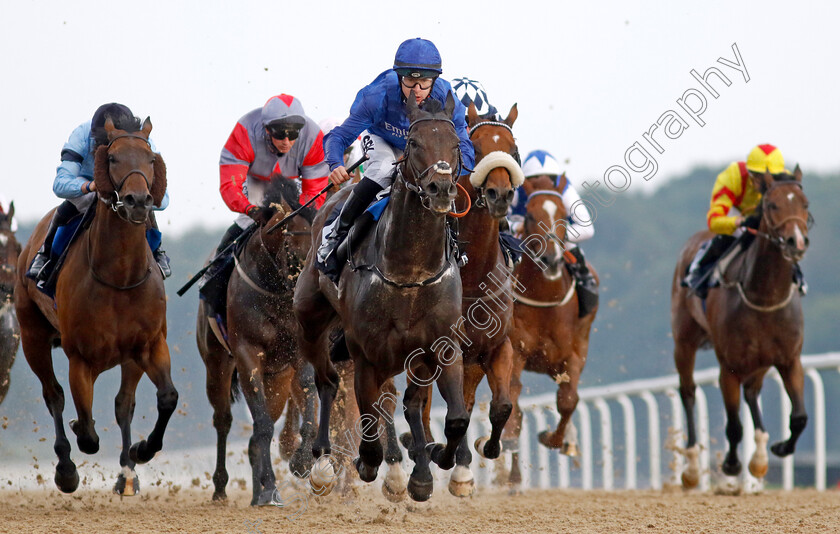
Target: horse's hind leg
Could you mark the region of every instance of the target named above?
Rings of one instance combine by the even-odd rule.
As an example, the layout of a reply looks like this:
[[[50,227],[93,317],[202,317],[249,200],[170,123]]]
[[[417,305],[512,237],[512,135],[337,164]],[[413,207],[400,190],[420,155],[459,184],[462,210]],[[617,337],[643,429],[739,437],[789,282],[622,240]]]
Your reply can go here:
[[[808,417],[806,411],[803,397],[804,383],[804,374],[800,361],[798,357],[789,367],[777,367],[792,405],[792,410],[789,425],[791,434],[788,440],[775,443],[771,446],[771,450],[776,456],[783,457],[792,454],[795,449],[796,442],[806,426]]]
[[[752,456],[748,465],[749,471],[753,476],[759,479],[763,478],[767,474],[768,466],[767,447],[768,435],[763,425],[761,412],[758,403],[758,398],[763,382],[763,373],[754,375],[745,380],[743,387],[745,400],[750,410],[755,430],[755,437],[756,449]]]
[[[17,309],[18,318],[21,324],[21,340],[25,357],[30,367],[42,383],[42,393],[49,412],[54,420],[55,435],[54,450],[58,458],[55,476],[55,483],[59,490],[65,493],[73,493],[77,488],[80,480],[76,467],[70,456],[71,446],[64,429],[63,414],[65,399],[63,390],[55,376],[50,345],[49,324],[38,312],[33,310],[35,305],[21,292],[22,296],[18,296]]]
[[[87,454],[95,454],[99,449],[99,438],[95,430],[92,414],[93,388],[95,377],[92,370],[85,360],[78,355],[66,350],[69,360],[69,377],[71,392],[77,412],[77,419],[70,422],[70,428],[77,436],[77,444],[80,450]]]
[[[738,378],[721,368],[720,379],[720,387],[723,397],[725,409],[727,417],[726,434],[729,446],[729,449],[722,464],[722,470],[726,475],[733,476],[738,475],[741,471],[742,465],[738,458],[737,447],[743,436],[743,428],[739,418],[740,398],[740,386]]]
[[[295,397],[296,404],[302,408],[301,417],[301,423],[299,428],[300,444],[292,455],[289,461],[290,470],[294,473],[302,474],[311,470],[314,462],[313,449],[313,444],[315,437],[315,416],[317,389],[315,383],[313,366],[304,360],[299,360],[292,386],[292,393]]]
[[[541,432],[538,437],[540,443],[548,447],[560,449],[562,454],[573,456],[577,455],[573,432],[569,432],[569,437],[566,431],[572,419],[573,414],[579,401],[578,386],[583,365],[582,360],[576,356],[572,356],[566,363],[565,373],[569,379],[560,382],[557,389],[556,402],[557,408],[560,415],[560,420],[554,432]]]
[[[679,391],[686,418],[687,435],[686,454],[688,464],[681,477],[684,488],[694,488],[700,483],[699,447],[697,445],[697,437],[695,419],[696,385],[693,375],[697,350],[700,344],[700,337],[702,333],[699,326],[687,315],[687,311],[682,310],[684,324],[674,321],[674,360],[679,376]]]
[[[235,367],[233,358],[220,345],[206,354],[205,358],[206,374],[206,393],[213,410],[213,423],[217,436],[217,447],[216,464],[212,479],[214,484],[214,491],[212,499],[215,501],[226,500],[226,486],[229,480],[226,464],[227,449],[226,444],[232,423],[231,405],[236,390],[233,383],[233,376]]]
[[[518,448],[519,450],[519,438],[521,433],[522,427],[523,414],[519,406],[519,399],[522,389],[522,385],[520,377],[524,366],[524,358],[515,354],[511,376],[511,383],[510,390],[513,409],[504,430],[502,437],[503,448],[507,451],[511,451],[511,465],[507,480],[508,485],[512,487],[512,491],[515,491],[522,482],[522,474],[520,470]]]
[[[386,437],[385,461],[388,465],[388,472],[383,482],[382,489],[383,495],[392,502],[400,502],[405,498],[407,487],[407,477],[401,465],[403,458],[394,423],[394,413],[396,409],[396,397],[397,393],[393,377],[383,384],[378,411],[384,422]],[[381,400],[391,398],[386,408]]]
[[[177,406],[178,394],[172,382],[170,374],[170,356],[165,337],[161,336],[153,346],[148,359],[141,359],[143,369],[157,389],[157,406],[158,416],[152,431],[147,439],[133,444],[129,451],[130,458],[137,463],[143,464],[152,459],[156,453],[162,449],[162,441],[168,423]]]
[[[142,369],[132,362],[127,362],[121,365],[121,384],[120,389],[115,399],[115,411],[116,419],[121,431],[122,448],[120,456],[120,464],[122,470],[113,489],[115,493],[125,496],[132,496],[139,492],[139,479],[134,471],[136,463],[129,458],[129,451],[131,444],[131,425],[135,408],[135,396],[136,388],[143,375]]]

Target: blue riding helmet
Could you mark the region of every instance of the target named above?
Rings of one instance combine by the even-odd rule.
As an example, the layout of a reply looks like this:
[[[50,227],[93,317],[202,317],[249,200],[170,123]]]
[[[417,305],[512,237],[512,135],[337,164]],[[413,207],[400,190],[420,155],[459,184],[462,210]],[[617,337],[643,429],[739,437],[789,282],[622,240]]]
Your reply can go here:
[[[396,53],[393,69],[400,75],[415,78],[435,78],[442,73],[442,63],[440,54],[435,45],[430,41],[420,38],[405,40],[399,47]]]

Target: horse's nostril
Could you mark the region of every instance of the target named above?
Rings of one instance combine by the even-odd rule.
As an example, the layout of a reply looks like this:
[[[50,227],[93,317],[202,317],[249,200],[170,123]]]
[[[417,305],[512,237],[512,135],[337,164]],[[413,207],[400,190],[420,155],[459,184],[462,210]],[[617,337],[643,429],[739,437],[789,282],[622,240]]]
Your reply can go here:
[[[123,200],[124,204],[125,204],[130,207],[134,207],[136,204],[136,200],[134,196],[135,195],[126,195]]]
[[[152,206],[153,204],[153,198],[151,194],[147,194],[145,198],[144,206],[147,207],[147,208]]]
[[[498,193],[494,188],[493,190],[492,188],[487,190],[487,196],[489,200],[494,201],[498,198]]]
[[[511,203],[513,200],[514,196],[514,192],[513,190],[509,190],[506,195],[505,198],[505,199],[507,203]]]
[[[437,195],[439,190],[438,186],[434,183],[430,183],[428,187],[428,193],[433,196]]]

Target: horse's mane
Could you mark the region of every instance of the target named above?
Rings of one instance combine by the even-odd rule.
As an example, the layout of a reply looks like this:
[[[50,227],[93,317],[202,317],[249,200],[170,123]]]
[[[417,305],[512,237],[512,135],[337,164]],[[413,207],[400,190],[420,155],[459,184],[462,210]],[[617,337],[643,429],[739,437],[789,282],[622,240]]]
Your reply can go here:
[[[270,178],[269,182],[265,190],[263,206],[267,208],[274,209],[272,204],[279,204],[284,200],[294,211],[302,206],[299,201],[300,192],[296,181],[286,178],[279,174],[273,174]],[[311,224],[313,221],[317,211],[313,208],[309,207],[302,210],[299,214]]]

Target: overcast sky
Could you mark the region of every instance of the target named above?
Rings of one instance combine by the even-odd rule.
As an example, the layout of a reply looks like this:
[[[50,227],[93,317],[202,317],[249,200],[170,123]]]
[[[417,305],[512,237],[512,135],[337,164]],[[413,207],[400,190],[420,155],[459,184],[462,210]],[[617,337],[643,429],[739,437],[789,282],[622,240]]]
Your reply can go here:
[[[516,101],[520,114],[514,128],[522,154],[540,147],[558,156],[574,182],[600,180],[611,166],[624,163],[624,154],[636,141],[656,158],[658,169],[646,186],[653,187],[701,162],[720,166],[743,157],[754,144],[769,142],[780,146],[791,168],[798,161],[807,172],[838,170],[838,64],[840,5],[762,1],[748,5],[728,1],[674,2],[427,1],[422,2],[336,1],[69,2],[20,0],[4,3],[0,27],[0,126],[0,153],[3,164],[1,196],[15,200],[18,216],[25,221],[38,218],[59,201],[50,191],[61,148],[72,130],[105,101],[124,102],[140,117],[151,116],[154,126],[152,136],[168,165],[171,205],[158,219],[164,232],[181,233],[196,225],[226,226],[234,219],[218,193],[218,161],[221,148],[238,118],[276,94],[286,92],[299,98],[312,119],[345,118],[356,92],[393,63],[394,52],[403,39],[420,36],[432,40],[442,53],[444,78],[468,76],[482,81],[493,104],[505,114]],[[642,136],[669,109],[679,113],[688,125],[675,140],[653,131],[664,153],[657,153]],[[701,127],[676,102],[688,89],[698,89],[707,101]],[[732,82],[728,87],[714,75],[709,82],[720,96],[713,99],[689,73],[715,66]],[[736,44],[749,77],[717,60],[737,61],[732,45]],[[645,184],[640,173],[632,172],[632,189]],[[701,105],[696,95],[688,105]]]

